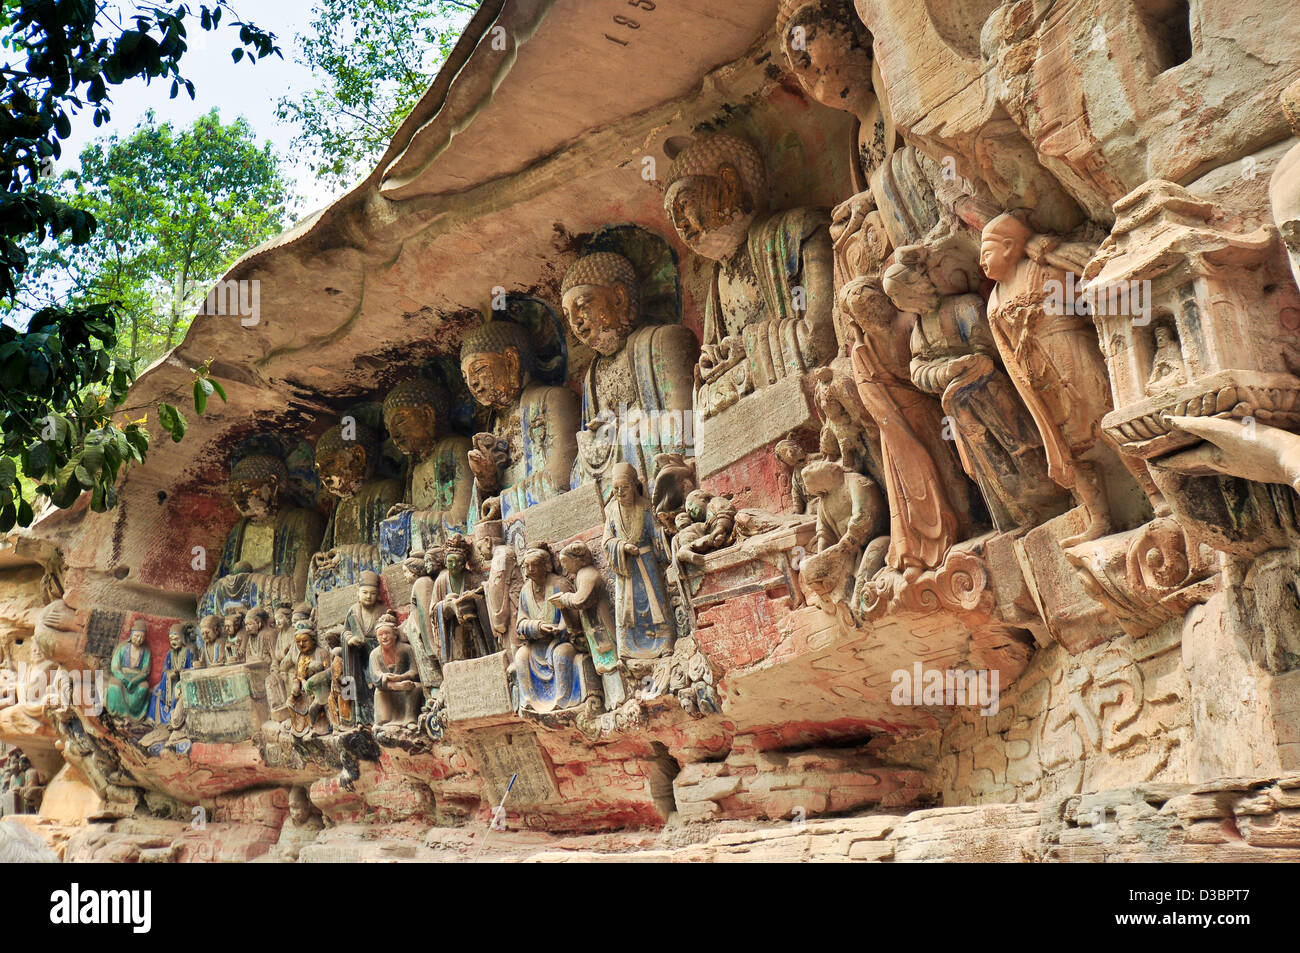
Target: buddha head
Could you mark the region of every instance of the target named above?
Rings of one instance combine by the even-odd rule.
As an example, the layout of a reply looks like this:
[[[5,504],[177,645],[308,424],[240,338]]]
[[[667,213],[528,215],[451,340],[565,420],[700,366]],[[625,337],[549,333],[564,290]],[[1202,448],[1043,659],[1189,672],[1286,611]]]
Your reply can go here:
[[[635,270],[628,259],[616,253],[598,252],[581,257],[567,273],[562,284],[562,304],[565,315],[576,337],[601,355],[609,356],[618,352],[640,319],[639,293]]]
[[[383,400],[383,416],[385,425],[396,446],[405,454],[416,457],[422,456],[433,448],[439,433],[439,411],[450,406],[450,398],[446,388],[428,379],[414,378],[396,385]]]
[[[783,0],[776,20],[783,50],[790,68],[807,94],[821,104],[859,116],[864,115],[873,99],[871,36],[855,15],[851,0]]]
[[[992,280],[1000,282],[1007,281],[1014,275],[1017,264],[1024,258],[1026,245],[1032,236],[1031,230],[1011,213],[1004,213],[991,220],[984,228],[981,236],[980,265],[985,274]]]
[[[284,462],[269,454],[251,454],[237,461],[232,467],[228,486],[234,504],[241,516],[256,520],[267,519],[276,512],[280,492],[288,483],[288,472]]]
[[[752,144],[737,137],[720,134],[708,134],[697,137],[677,154],[670,169],[664,203],[665,212],[681,239],[691,250],[708,259],[720,261],[730,258],[744,245],[750,224],[766,207],[767,183],[762,156]]]
[[[515,404],[532,375],[532,347],[527,328],[508,320],[489,321],[470,331],[463,340],[460,355],[461,370],[468,389],[480,405],[496,410],[503,410]]]
[[[377,604],[380,590],[381,579],[378,573],[368,570],[361,573],[358,582],[358,603],[365,608],[372,608]]]
[[[344,424],[331,427],[320,436],[315,449],[315,465],[322,482],[331,494],[341,498],[354,496],[368,478],[379,455],[379,440],[372,430],[347,417]]]
[[[881,280],[882,289],[900,311],[921,315],[934,311],[939,306],[939,294],[926,269],[926,253],[923,246],[912,245],[898,249],[895,262],[886,269]]]

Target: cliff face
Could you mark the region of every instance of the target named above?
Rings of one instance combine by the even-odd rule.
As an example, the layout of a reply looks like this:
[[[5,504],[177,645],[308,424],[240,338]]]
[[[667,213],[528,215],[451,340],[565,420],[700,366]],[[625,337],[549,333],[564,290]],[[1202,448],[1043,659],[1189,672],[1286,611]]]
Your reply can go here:
[[[781,0],[642,2],[499,0],[485,4],[373,173],[342,199],[236,263],[225,280],[259,291],[257,315],[200,314],[180,346],[139,378],[131,400],[144,406],[179,388],[205,360],[230,396],[125,476],[114,511],[54,510],[34,526],[27,565],[0,564],[0,635],[10,686],[26,685],[42,659],[48,704],[15,689],[0,701],[0,740],[27,753],[33,774],[0,786],[44,788],[43,807],[18,814],[72,860],[585,858],[893,860],[1290,859],[1292,773],[1300,769],[1300,543],[1295,500],[1300,484],[1300,231],[1295,103],[1300,26],[1285,2]],[[329,651],[381,651],[363,589],[373,587],[418,675],[410,715],[359,724]],[[426,519],[411,496],[410,426],[454,449],[429,479],[429,499],[475,498],[473,517],[458,526]],[[331,497],[317,438],[349,420],[375,432],[358,496]],[[493,413],[476,403],[464,342],[487,319],[517,325],[523,345],[481,345],[509,392]],[[182,700],[178,719],[113,693],[121,646],[138,623],[150,656],[146,689]],[[198,601],[233,610],[234,654],[182,672],[168,658],[200,658]],[[242,520],[229,484],[253,456],[277,515]],[[267,653],[245,648],[251,610],[276,608],[306,600],[301,619],[270,617]],[[382,403],[395,385],[420,376],[442,388],[424,404]],[[312,565],[310,583],[285,597],[285,564]],[[544,596],[578,589],[586,601],[561,613]],[[542,474],[512,499],[500,474]],[[387,478],[415,516],[388,511]],[[468,583],[444,555],[468,558]]]

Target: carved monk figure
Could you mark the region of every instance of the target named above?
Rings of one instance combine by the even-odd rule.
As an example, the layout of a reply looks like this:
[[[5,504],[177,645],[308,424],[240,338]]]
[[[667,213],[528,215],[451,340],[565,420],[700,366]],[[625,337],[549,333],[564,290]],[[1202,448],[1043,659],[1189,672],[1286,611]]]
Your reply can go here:
[[[1067,269],[1082,266],[1054,253],[1060,243],[1046,235],[1037,235],[1009,212],[990,221],[983,230],[980,263],[986,275],[998,283],[988,301],[988,316],[993,336],[1007,371],[1036,424],[1045,449],[1049,475],[1058,485],[1072,490],[1087,512],[1088,525],[1078,536],[1062,541],[1064,547],[1106,535],[1112,529],[1107,493],[1102,475],[1094,461],[1097,451],[1105,452],[1100,429],[1101,418],[1112,406],[1107,369],[1100,351],[1094,322],[1086,315],[1071,315],[1048,305],[1048,281],[1066,281]]]
[[[355,721],[359,724],[369,724],[373,718],[372,687],[368,677],[368,664],[371,653],[377,644],[377,626],[386,609],[379,602],[381,579],[377,572],[366,571],[361,574],[358,589],[358,601],[349,609],[344,622],[343,653],[343,676],[346,685],[350,685],[355,697]]]
[[[490,431],[476,436],[468,458],[476,482],[469,523],[477,522],[481,502],[499,494],[503,517],[567,491],[577,451],[576,434],[580,418],[577,395],[563,386],[548,386],[534,379],[534,353],[527,328],[508,320],[493,320],[469,332],[463,340],[460,357],[464,379],[476,402],[492,411]]]
[[[356,583],[363,571],[380,571],[383,567],[379,545],[381,524],[393,506],[401,501],[403,488],[400,479],[372,479],[380,457],[380,440],[374,432],[352,419],[346,417],[343,424],[330,428],[319,438],[315,450],[316,467],[323,484],[336,499],[320,548],[312,562],[310,589],[312,598],[337,587]]]
[[[444,568],[433,585],[433,615],[439,635],[440,662],[444,665],[448,662],[471,659],[489,655],[495,648],[489,634],[491,630],[482,581],[469,567],[470,543],[457,533],[446,541],[443,554]]]
[[[590,664],[573,641],[573,634],[566,628],[561,610],[552,597],[572,592],[572,587],[568,580],[554,572],[551,552],[548,548],[537,547],[527,550],[523,557],[524,582],[520,592],[517,627],[521,643],[514,656],[513,672],[518,685],[520,709],[541,713],[577,707],[597,691],[594,673],[589,674],[583,669]]]
[[[214,667],[226,664],[227,658],[227,640],[222,631],[223,621],[221,616],[213,614],[203,617],[200,623],[198,661],[197,667],[203,668]]]
[[[229,481],[230,496],[241,517],[229,533],[214,579],[200,601],[199,614],[223,613],[233,606],[244,608],[304,597],[312,553],[318,550],[323,529],[319,515],[310,510],[284,506],[281,499],[288,483],[288,471],[282,461],[268,454],[252,454],[234,462]]]
[[[558,591],[548,597],[548,601],[565,612],[566,624],[570,631],[584,633],[596,672],[604,676],[617,671],[619,659],[614,637],[616,629],[604,578],[594,563],[592,552],[585,542],[573,542],[560,552],[561,569],[572,578],[573,586],[572,591]]]
[[[747,393],[822,364],[834,355],[836,346],[833,319],[833,270],[828,211],[808,208],[767,214],[768,185],[761,155],[749,142],[729,135],[701,135],[677,155],[669,173],[664,208],[680,238],[694,252],[717,263],[704,318],[704,337],[697,371],[696,412],[706,417],[717,413]]]
[[[473,444],[467,437],[443,433],[441,420],[452,400],[445,387],[429,379],[415,378],[399,384],[388,393],[383,404],[385,426],[394,443],[408,458],[404,500],[391,509],[383,527],[384,547],[389,558],[400,558],[412,551],[422,551],[440,545],[448,532],[465,532],[473,486],[467,455]]]
[[[962,480],[943,435],[942,410],[932,398],[918,391],[910,377],[910,339],[916,317],[900,313],[882,290],[878,279],[863,277],[849,282],[839,293],[853,339],[850,355],[860,400],[879,428],[882,472],[890,510],[890,542],[886,563],[896,570],[938,567],[951,545],[959,539],[960,518],[951,501],[948,488],[959,486]]]
[[[427,554],[422,552],[413,554],[403,562],[403,571],[411,585],[411,610],[403,625],[403,633],[413,652],[422,685],[427,690],[441,686],[442,676],[438,661],[439,656],[438,639],[432,619],[433,593],[437,569],[434,560],[438,552],[432,551]]]
[[[576,337],[598,353],[585,374],[582,403],[582,429],[578,434],[579,455],[573,483],[595,478],[607,497],[609,472],[614,463],[630,462],[652,483],[657,473],[656,456],[661,453],[685,453],[692,423],[684,417],[693,413],[693,377],[698,348],[693,332],[680,325],[641,326],[639,283],[631,261],[616,253],[600,252],[581,257],[563,278],[563,311]]]
[[[250,662],[271,661],[276,633],[274,629],[269,625],[270,617],[265,609],[259,607],[248,611],[244,617],[241,638],[244,660]]]
[[[148,682],[151,666],[151,655],[146,645],[147,625],[141,618],[133,623],[128,641],[119,644],[113,653],[110,665],[110,673],[105,692],[105,707],[109,712],[136,721],[143,719],[146,713],[150,695]]]
[[[195,661],[194,654],[186,644],[184,636],[185,628],[182,623],[174,623],[169,630],[169,650],[164,657],[162,675],[159,684],[154,688],[149,707],[149,718],[157,725],[168,725],[180,693],[181,672],[192,667]]]
[[[804,560],[802,574],[825,582],[818,594],[826,597],[833,591],[846,597],[850,579],[859,574],[869,576],[881,568],[880,543],[869,549],[867,544],[878,535],[884,524],[885,503],[878,487],[871,478],[853,471],[834,461],[820,460],[809,464],[804,471],[809,491],[817,499],[816,552]]]
[[[620,659],[651,659],[670,654],[675,640],[675,622],[663,572],[665,558],[661,551],[651,505],[642,492],[636,471],[629,463],[616,464],[612,472],[612,497],[605,509],[605,525],[602,541],[610,569],[615,577],[615,607],[616,638]]]
[[[1059,503],[1055,487],[1048,478],[1041,440],[1032,421],[1008,379],[996,363],[996,349],[984,315],[984,300],[976,293],[941,296],[928,270],[924,246],[908,246],[896,251],[896,262],[883,275],[883,288],[898,309],[918,316],[911,335],[911,379],[920,390],[940,397],[940,403],[949,423],[964,469],[979,486],[996,527],[1004,531],[1041,522]]]
[[[370,678],[374,685],[374,725],[415,725],[423,700],[419,675],[409,646],[399,642],[397,625],[393,617],[387,615],[377,628],[377,646],[369,655]]]

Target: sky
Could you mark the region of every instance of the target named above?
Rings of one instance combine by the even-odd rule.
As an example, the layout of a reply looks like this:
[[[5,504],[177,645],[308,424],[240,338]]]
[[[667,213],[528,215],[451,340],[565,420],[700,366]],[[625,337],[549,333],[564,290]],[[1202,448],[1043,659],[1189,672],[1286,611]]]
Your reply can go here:
[[[275,34],[284,58],[272,56],[250,65],[248,60],[235,64],[230,52],[238,43],[237,31],[224,23],[215,31],[202,31],[195,18],[188,35],[189,48],[182,59],[182,73],[195,84],[195,98],[191,101],[183,89],[174,100],[169,98],[170,81],[131,82],[112,88],[111,120],[96,128],[87,109],[74,117],[71,137],[63,142],[63,153],[56,170],[75,169],[78,155],[87,143],[114,132],[125,138],[151,107],[159,119],[183,128],[216,106],[227,124],[240,114],[248,121],[260,141],[269,140],[286,162],[286,173],[294,179],[300,200],[293,217],[300,219],[343,194],[315,180],[304,162],[295,162],[291,144],[296,128],[275,118],[275,104],[285,94],[300,93],[317,85],[309,69],[295,61],[296,34],[308,29],[313,0],[234,0],[233,6],[241,18]]]

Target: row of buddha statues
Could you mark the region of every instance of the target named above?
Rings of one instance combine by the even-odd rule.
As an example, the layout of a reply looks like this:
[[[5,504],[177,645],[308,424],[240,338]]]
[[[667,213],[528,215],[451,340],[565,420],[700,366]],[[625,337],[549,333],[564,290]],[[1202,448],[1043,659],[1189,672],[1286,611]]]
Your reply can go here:
[[[680,314],[649,307],[652,265],[639,250],[664,239],[625,241],[630,225],[604,231],[564,273],[559,302],[568,334],[595,353],[580,380],[568,387],[566,336],[550,306],[531,298],[498,308],[460,342],[458,375],[411,374],[383,396],[381,428],[347,416],[319,436],[313,454],[318,481],[334,499],[328,518],[291,496],[285,460],[263,451],[234,459],[228,485],[240,516],[200,607],[200,639],[187,650],[196,666],[266,659],[285,699],[311,699],[300,723],[411,722],[440,681],[440,665],[508,651],[521,710],[551,710],[622,699],[628,662],[665,658],[679,633],[670,578],[696,574],[709,553],[799,519],[816,523],[811,551],[799,569],[805,589],[824,605],[869,601],[872,586],[900,585],[942,567],[958,544],[990,531],[1019,532],[1077,507],[1077,531],[1060,542],[1065,550],[1170,513],[1144,459],[1121,451],[1101,420],[1113,408],[1112,381],[1092,315],[1052,297],[1091,274],[1103,234],[1047,172],[1014,128],[997,125],[982,144],[985,161],[961,166],[901,140],[874,75],[870,39],[847,0],[782,0],[778,20],[787,66],[809,98],[856,118],[857,138],[845,146],[857,192],[834,208],[770,209],[773,187],[759,146],[740,136],[712,131],[670,143],[662,209],[681,246],[713,265],[698,340]],[[790,377],[814,395],[821,433],[792,433],[768,448],[787,469],[792,513],[763,513],[704,490],[695,476],[692,434],[708,421],[746,424],[736,405]],[[552,550],[505,537],[500,528],[532,507],[593,484],[604,510],[599,561],[583,543]],[[110,707],[136,714],[174,704],[174,691],[139,680],[149,658],[133,638],[114,657]],[[1153,394],[1188,379],[1173,323],[1154,320],[1140,385]],[[412,586],[410,613],[402,624],[377,607],[380,572],[399,563]],[[325,595],[347,585],[361,593],[341,633],[316,633],[311,617]],[[628,426],[631,415],[688,415],[685,428]],[[473,427],[450,422],[459,389],[473,398]],[[400,474],[383,469],[384,432],[404,459]],[[345,700],[335,695],[346,680],[374,689]],[[166,672],[182,669],[184,638],[169,653]],[[1016,188],[988,171],[1015,166]]]

